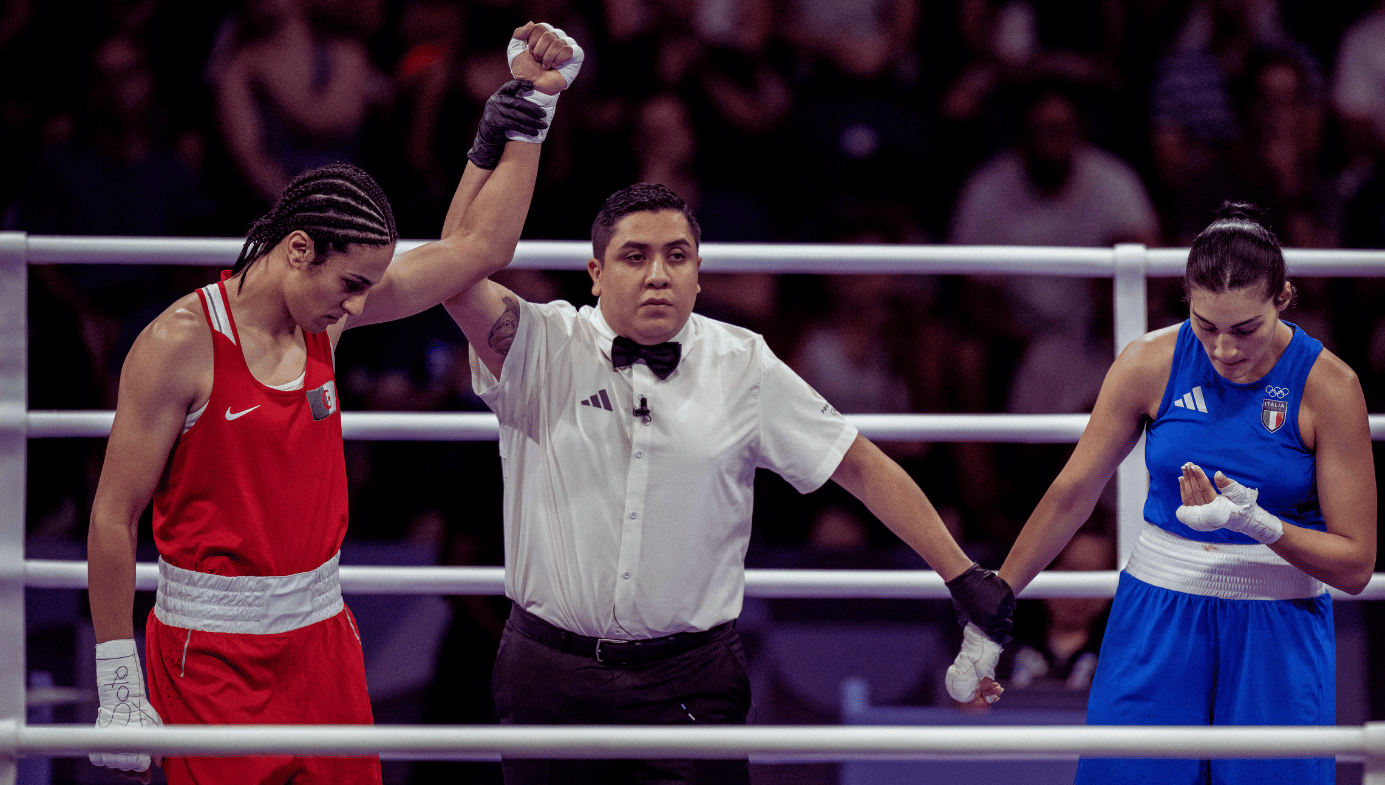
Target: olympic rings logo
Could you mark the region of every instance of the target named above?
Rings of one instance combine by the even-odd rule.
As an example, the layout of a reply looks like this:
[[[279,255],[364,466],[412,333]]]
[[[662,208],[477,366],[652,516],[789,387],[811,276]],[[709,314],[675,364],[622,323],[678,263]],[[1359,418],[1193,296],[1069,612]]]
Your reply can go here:
[[[1290,391],[1288,388],[1278,387],[1270,385],[1265,388],[1266,393],[1275,398],[1286,398]]]

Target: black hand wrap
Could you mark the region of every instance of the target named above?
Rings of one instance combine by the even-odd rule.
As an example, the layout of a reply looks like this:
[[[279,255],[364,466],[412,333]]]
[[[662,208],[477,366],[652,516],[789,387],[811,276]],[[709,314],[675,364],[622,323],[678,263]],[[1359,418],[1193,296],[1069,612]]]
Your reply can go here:
[[[506,132],[513,131],[532,136],[547,126],[544,109],[525,99],[520,94],[532,92],[534,88],[532,81],[524,79],[515,79],[505,84],[488,99],[485,105],[473,146],[467,156],[472,163],[481,168],[492,170],[497,166],[507,141]]]
[[[960,625],[964,627],[969,621],[975,624],[993,640],[1003,646],[1009,642],[1012,625],[1011,617],[1014,611],[1016,602],[1010,586],[994,572],[974,564],[969,569],[946,584],[952,596],[953,605]]]

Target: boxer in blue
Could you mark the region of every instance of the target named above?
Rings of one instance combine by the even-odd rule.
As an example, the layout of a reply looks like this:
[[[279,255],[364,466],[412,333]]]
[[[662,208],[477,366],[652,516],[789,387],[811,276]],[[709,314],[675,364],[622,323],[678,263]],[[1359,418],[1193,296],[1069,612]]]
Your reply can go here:
[[[1143,433],[1151,483],[1144,511],[1146,524],[1119,581],[1087,709],[1090,725],[1330,725],[1335,723],[1335,659],[1331,600],[1325,585],[1357,595],[1371,578],[1376,554],[1376,488],[1366,404],[1357,376],[1348,366],[1280,314],[1294,298],[1279,243],[1245,205],[1227,205],[1191,247],[1183,284],[1191,315],[1182,323],[1152,332],[1126,346],[1109,371],[1087,427],[1070,459],[1023,528],[999,574],[1018,592],[1049,564],[1088,517],[1112,474]],[[1334,783],[1334,760],[1085,760],[1079,765],[1077,783],[1215,784]]]

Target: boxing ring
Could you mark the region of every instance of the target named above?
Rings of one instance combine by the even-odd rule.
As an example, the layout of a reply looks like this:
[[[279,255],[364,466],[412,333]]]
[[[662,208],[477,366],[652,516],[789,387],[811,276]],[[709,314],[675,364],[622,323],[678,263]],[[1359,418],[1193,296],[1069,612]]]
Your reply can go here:
[[[30,411],[27,407],[27,264],[173,264],[229,267],[243,244],[240,239],[75,238],[4,232],[0,235],[0,785],[15,782],[19,756],[83,756],[93,750],[219,755],[297,752],[326,755],[380,754],[385,758],[491,760],[500,757],[583,757],[706,758],[747,756],[755,762],[946,759],[1043,760],[1101,757],[1330,757],[1364,764],[1364,783],[1385,785],[1385,723],[1329,727],[992,727],[788,726],[694,727],[299,726],[173,727],[98,732],[90,725],[26,724],[25,588],[85,589],[86,562],[25,559],[25,478],[28,438],[104,437],[109,433],[113,411]],[[708,244],[701,249],[706,272],[833,273],[849,262],[854,273],[1051,275],[1112,278],[1116,350],[1147,331],[1146,292],[1149,277],[1181,277],[1188,249],[1152,249],[1128,243],[1109,248]],[[848,415],[862,434],[876,441],[979,441],[1024,443],[1076,443],[1088,415],[906,415]],[[949,595],[939,575],[928,571],[814,570],[747,570],[747,597],[945,599]],[[498,567],[343,567],[343,592],[381,594],[502,594],[503,570]],[[490,413],[344,413],[344,437],[359,440],[496,440],[499,427]],[[1385,277],[1385,251],[1285,251],[1292,276]],[[1136,539],[1147,481],[1139,445],[1118,470],[1118,560],[1123,564]],[[1043,573],[1025,590],[1023,597],[1112,597],[1117,571]],[[591,250],[586,242],[521,242],[513,267],[561,270],[583,269]],[[1385,573],[1377,573],[1359,598],[1333,592],[1338,600],[1385,599]],[[155,564],[137,565],[137,589],[153,590],[157,577]],[[1370,414],[1372,440],[1385,440],[1385,414]],[[400,241],[401,252],[420,242]]]

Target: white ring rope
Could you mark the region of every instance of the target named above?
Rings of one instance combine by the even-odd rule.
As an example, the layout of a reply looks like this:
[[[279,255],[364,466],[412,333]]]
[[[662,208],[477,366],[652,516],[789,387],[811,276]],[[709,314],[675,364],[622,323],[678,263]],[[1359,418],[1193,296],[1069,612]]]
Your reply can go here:
[[[866,437],[876,441],[917,441],[940,442],[980,441],[996,443],[1076,443],[1088,421],[1088,414],[848,414],[847,419]],[[494,414],[483,412],[342,412],[344,438],[356,440],[496,441],[499,425]],[[24,417],[28,438],[108,437],[114,415],[114,411],[29,411],[25,416],[0,406],[0,428],[10,425],[6,418]],[[1385,414],[1368,415],[1372,439],[1385,442]]]
[[[807,244],[719,243],[707,242],[699,248],[708,272],[747,271],[777,273],[840,273],[847,262],[854,273],[953,274],[1012,274],[1111,277],[1115,268],[1116,248],[928,245]],[[26,260],[31,264],[173,264],[215,266],[233,264],[244,242],[240,238],[71,237],[67,236],[22,235],[26,240]],[[1385,266],[1385,251],[1285,249],[1285,259],[1294,275],[1377,277]],[[520,241],[511,266],[522,269],[583,270],[592,250],[589,243],[581,241]],[[1159,277],[1181,277],[1189,249],[1136,247],[1145,254],[1144,274]],[[400,240],[396,247],[399,254],[423,244],[425,240]]]
[[[846,417],[864,435],[877,441],[977,441],[1035,443],[1076,443],[1090,416],[1085,414],[1026,415],[984,414],[852,414]],[[443,413],[387,412],[343,412],[343,434],[346,439],[373,440],[495,441],[498,436],[498,421],[490,412]],[[71,437],[108,437],[114,415],[113,411],[70,411],[32,411],[27,414],[27,435],[31,438]],[[1385,416],[1381,416],[1381,427],[1385,430]]]
[[[1335,757],[1350,761],[1385,754],[1385,722],[1353,727],[1315,726],[1010,726],[1002,728],[934,726],[710,726],[688,727],[630,726],[312,726],[252,725],[228,727],[181,726],[141,729],[100,729],[76,725],[17,726],[0,722],[0,754],[82,755],[89,751],[146,752],[174,755],[294,754],[336,756],[372,754],[413,759],[488,760],[503,755],[519,758],[711,758],[748,757],[759,762],[879,759],[1071,759],[1076,757],[1201,758],[1280,758]]]
[[[802,598],[862,599],[950,599],[950,595],[940,575],[930,570],[746,569],[745,596],[768,599]],[[422,566],[344,566],[340,568],[342,592],[350,594],[453,595],[499,595],[504,593],[504,567]],[[1048,570],[1040,573],[1020,595],[1023,599],[1046,598],[1109,598],[1114,595],[1120,572],[1113,570],[1073,572]],[[87,585],[87,563],[81,560],[25,560],[25,584],[32,588],[59,589],[85,589]],[[1385,573],[1376,573],[1362,593],[1354,596],[1331,589],[1337,600],[1385,600]],[[157,564],[147,562],[136,564],[136,590],[153,591],[157,586]]]

